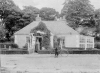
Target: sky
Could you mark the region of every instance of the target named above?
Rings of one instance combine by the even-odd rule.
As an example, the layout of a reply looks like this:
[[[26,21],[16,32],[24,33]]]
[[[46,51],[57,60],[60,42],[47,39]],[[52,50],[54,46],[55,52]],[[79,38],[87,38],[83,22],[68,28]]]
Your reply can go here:
[[[65,0],[13,0],[17,6],[18,5],[22,10],[23,8],[23,6],[31,6],[29,5],[36,7],[40,9],[40,8],[44,7],[48,7],[56,9],[59,13],[63,7],[63,4]],[[95,6],[94,7],[97,9],[100,8],[100,0],[90,0],[91,4]]]

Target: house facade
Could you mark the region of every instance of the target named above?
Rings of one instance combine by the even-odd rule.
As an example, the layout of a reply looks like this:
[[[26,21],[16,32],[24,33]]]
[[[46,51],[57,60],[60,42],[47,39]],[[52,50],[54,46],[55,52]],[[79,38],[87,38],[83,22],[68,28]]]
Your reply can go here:
[[[63,45],[65,47],[70,47],[71,49],[71,47],[75,48],[73,47],[78,48],[94,48],[94,37],[80,35],[79,33],[67,25],[66,21],[62,20],[54,21],[41,21],[41,18],[39,17],[36,18],[38,19],[25,27],[18,31],[14,34],[15,38],[15,43],[20,47],[18,48],[23,48],[26,44],[28,47],[29,52],[35,51],[38,46],[38,50],[43,50],[47,48],[43,45],[48,45],[53,48],[54,47],[54,43],[57,41],[62,50]]]

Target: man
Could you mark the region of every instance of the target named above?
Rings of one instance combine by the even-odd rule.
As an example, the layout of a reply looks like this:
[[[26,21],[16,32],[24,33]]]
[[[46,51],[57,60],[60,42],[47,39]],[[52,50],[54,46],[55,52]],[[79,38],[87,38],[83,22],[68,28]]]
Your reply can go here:
[[[55,48],[55,57],[58,57],[59,53],[58,52],[58,48]]]

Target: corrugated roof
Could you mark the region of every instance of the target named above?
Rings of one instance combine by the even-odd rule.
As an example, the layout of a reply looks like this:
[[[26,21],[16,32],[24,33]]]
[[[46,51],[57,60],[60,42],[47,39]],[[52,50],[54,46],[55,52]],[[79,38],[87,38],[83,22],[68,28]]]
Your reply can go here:
[[[65,34],[63,35],[68,34],[77,34],[79,33],[67,25],[68,24],[64,21],[42,21],[44,23],[45,23],[49,31],[50,29],[51,33],[56,34]],[[15,33],[15,35],[18,34],[23,34],[24,35],[25,34],[29,34],[31,30],[32,29],[37,26],[38,26],[39,22],[41,22],[41,21],[35,21],[33,22],[20,30]]]

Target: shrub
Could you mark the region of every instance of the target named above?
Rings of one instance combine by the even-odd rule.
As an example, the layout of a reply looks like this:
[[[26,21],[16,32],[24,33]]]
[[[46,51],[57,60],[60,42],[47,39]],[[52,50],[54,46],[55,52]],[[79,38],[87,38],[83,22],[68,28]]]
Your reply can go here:
[[[23,48],[28,48],[28,44],[26,43],[24,47],[23,45]]]
[[[0,46],[0,48],[5,48],[5,44],[7,49],[8,48],[10,47],[13,48],[18,48],[18,45],[13,43],[1,43]]]
[[[100,42],[96,42],[95,44],[95,48],[100,49]]]
[[[11,47],[14,48],[18,48],[18,45],[16,44],[11,44]]]
[[[2,49],[1,54],[28,54],[28,51],[27,50],[23,50],[19,49],[20,50],[3,50]]]
[[[61,53],[59,50],[59,53],[66,54],[100,54],[100,50],[68,50],[70,51],[65,50],[61,50]],[[41,50],[37,52],[40,54],[52,54],[50,53],[54,54],[54,50]]]
[[[0,38],[0,42],[3,43],[7,42],[7,39],[3,38],[1,40]]]

